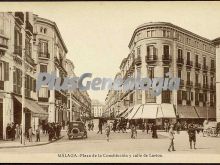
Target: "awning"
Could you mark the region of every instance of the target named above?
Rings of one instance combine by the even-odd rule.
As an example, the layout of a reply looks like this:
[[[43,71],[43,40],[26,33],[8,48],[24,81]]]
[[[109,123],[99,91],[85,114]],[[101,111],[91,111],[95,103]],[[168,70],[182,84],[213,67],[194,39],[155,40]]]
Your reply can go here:
[[[135,105],[131,112],[130,112],[126,118],[127,119],[137,119],[141,118],[141,112],[143,108],[143,105],[139,104]]]
[[[179,118],[198,118],[198,116],[193,106],[177,106],[177,113],[179,116]]]
[[[130,114],[134,107],[132,106],[127,109],[127,110],[121,117],[125,118]]]
[[[161,104],[161,106],[159,106],[157,117],[158,118],[176,118],[175,110],[174,109],[173,104]]]
[[[213,108],[207,107],[209,108],[204,107],[200,107],[196,106],[195,109],[197,113],[199,116],[199,118],[208,118],[206,117],[211,118],[216,118],[216,112],[215,108],[211,107]],[[207,111],[208,109],[208,113]]]
[[[157,104],[145,104],[143,108],[143,113],[141,114],[141,118],[144,119],[156,119],[157,116],[158,106]]]
[[[48,113],[39,105],[34,101],[27,99],[25,99],[25,108],[29,109],[33,114],[33,117],[36,117],[43,118],[48,116]],[[22,105],[22,98],[17,96],[15,96],[16,100],[18,100]]]
[[[115,117],[120,117],[121,116],[126,112],[128,108],[126,108],[120,111],[120,113]]]

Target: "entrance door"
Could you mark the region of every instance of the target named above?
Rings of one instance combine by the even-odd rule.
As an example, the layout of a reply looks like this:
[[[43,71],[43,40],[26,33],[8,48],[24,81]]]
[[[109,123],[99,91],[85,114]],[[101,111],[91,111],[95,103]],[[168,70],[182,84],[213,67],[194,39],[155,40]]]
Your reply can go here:
[[[3,137],[3,103],[0,103],[0,139],[4,138]]]

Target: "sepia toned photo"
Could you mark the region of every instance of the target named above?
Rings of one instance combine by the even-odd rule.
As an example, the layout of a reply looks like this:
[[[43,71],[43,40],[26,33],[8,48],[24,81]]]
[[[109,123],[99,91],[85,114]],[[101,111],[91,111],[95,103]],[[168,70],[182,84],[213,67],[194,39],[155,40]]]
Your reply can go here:
[[[0,2],[0,163],[14,163],[18,162],[33,163],[125,163],[166,163],[170,162],[193,163],[220,163],[220,68],[220,23],[218,19],[220,15],[220,2],[155,2],[151,2],[7,2]]]

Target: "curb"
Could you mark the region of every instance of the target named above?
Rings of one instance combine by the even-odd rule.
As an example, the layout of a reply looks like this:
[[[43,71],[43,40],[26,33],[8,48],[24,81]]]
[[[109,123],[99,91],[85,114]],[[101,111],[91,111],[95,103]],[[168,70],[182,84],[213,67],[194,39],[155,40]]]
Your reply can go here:
[[[62,139],[64,136],[62,136],[58,139],[56,139],[53,141],[48,142],[40,144],[26,145],[28,146],[23,145],[25,146],[12,146],[0,147],[0,149],[11,148],[18,148],[31,147],[40,146],[50,144]]]

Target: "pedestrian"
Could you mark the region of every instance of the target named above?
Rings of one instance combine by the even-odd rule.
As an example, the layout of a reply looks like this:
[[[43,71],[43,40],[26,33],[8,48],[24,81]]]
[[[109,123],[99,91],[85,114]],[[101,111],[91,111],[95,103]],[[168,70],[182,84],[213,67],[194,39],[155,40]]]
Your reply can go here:
[[[90,131],[91,127],[91,123],[89,121],[88,126],[88,131]]]
[[[11,140],[14,141],[15,140],[16,130],[16,126],[13,122],[12,124],[11,131]]]
[[[136,126],[133,124],[132,123],[131,130],[131,138],[134,139],[137,137],[137,133]]]
[[[97,134],[100,132],[102,135],[102,124],[103,124],[101,119],[99,119],[99,125],[98,123],[99,132],[98,130]]]
[[[62,123],[63,131],[65,128],[65,121],[63,119]]]
[[[190,145],[190,149],[192,149],[192,141],[194,144],[194,149],[196,149],[195,144],[196,146],[196,129],[195,129],[193,124],[190,124],[189,129],[188,127],[188,132]]]
[[[110,127],[109,123],[106,127],[105,131],[106,133],[107,141],[109,142],[110,131]]]
[[[177,122],[176,127],[177,134],[181,133],[180,132],[181,126],[180,122]]]
[[[91,127],[92,132],[94,128],[94,124],[92,120]]]
[[[148,134],[150,127],[149,128],[149,123],[146,123],[146,130],[147,134]]]
[[[40,129],[38,125],[38,128],[36,130],[36,142],[38,142],[39,141],[40,143]]]
[[[6,139],[10,139],[11,137],[11,126],[8,122],[6,129]]]
[[[170,141],[170,144],[168,149],[169,153],[171,150],[170,150],[172,147],[172,151],[175,151],[174,146],[174,135],[175,133],[173,129],[174,127],[173,123],[171,126],[170,124],[170,128],[168,132]]]
[[[29,142],[32,142],[32,135],[33,131],[31,126],[28,130],[28,133],[29,137],[28,135],[29,139]]]
[[[152,129],[152,138],[158,138],[157,131],[157,126],[154,122],[151,129]]]
[[[53,133],[53,129],[51,124],[48,124],[48,141],[52,141]]]

